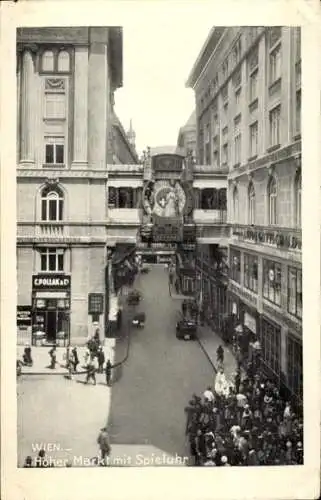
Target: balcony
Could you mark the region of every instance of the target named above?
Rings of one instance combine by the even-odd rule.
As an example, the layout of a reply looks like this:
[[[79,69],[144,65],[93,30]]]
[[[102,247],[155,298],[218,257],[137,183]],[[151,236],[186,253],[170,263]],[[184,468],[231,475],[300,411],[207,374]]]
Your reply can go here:
[[[42,223],[36,226],[36,238],[44,238],[57,239],[64,238],[65,234],[64,225],[60,223],[51,222],[49,223]]]
[[[299,229],[286,228],[282,227],[264,226],[256,226],[236,225],[232,224],[232,238],[241,241],[263,245],[283,250],[302,251],[302,231]]]
[[[212,224],[226,224],[227,218],[227,211],[225,210],[199,209],[194,209],[193,214],[194,223],[197,224],[201,224],[205,223]]]

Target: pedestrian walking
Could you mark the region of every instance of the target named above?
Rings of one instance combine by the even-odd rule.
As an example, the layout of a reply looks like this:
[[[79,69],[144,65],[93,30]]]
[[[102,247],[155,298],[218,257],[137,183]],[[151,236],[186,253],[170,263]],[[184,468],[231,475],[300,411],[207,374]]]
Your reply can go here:
[[[50,360],[50,364],[49,368],[51,369],[55,369],[56,368],[57,358],[56,346],[53,346],[51,350],[49,352]]]
[[[102,346],[99,346],[97,355],[98,365],[98,373],[103,373],[103,366],[105,362],[105,355]]]
[[[101,465],[108,465],[108,458],[110,454],[111,450],[111,448],[109,436],[106,427],[103,427],[100,431],[99,436],[98,434],[97,442],[99,446],[101,457]]]
[[[111,384],[111,378],[113,365],[111,363],[109,359],[108,358],[106,365],[105,371],[106,377],[106,382],[107,386],[110,386]]]
[[[85,367],[87,367],[89,363],[91,356],[91,351],[89,345],[90,347],[90,341],[88,341],[86,351],[85,349],[84,359],[84,363]]]
[[[77,371],[77,367],[79,363],[79,359],[78,355],[77,346],[74,346],[72,350],[72,358],[73,370],[75,374]]]
[[[225,363],[224,362],[224,350],[222,346],[220,344],[219,347],[218,347],[216,352],[217,356],[217,362],[221,364]]]
[[[89,380],[92,380],[95,386],[96,384],[96,368],[95,364],[94,359],[95,358],[91,357],[87,366],[87,371],[86,382],[84,383],[88,384]]]

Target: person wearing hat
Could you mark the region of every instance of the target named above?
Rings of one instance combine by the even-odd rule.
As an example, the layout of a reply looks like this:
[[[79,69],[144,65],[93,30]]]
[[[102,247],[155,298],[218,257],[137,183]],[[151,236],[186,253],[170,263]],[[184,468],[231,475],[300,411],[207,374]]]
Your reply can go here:
[[[27,366],[31,366],[33,365],[33,361],[32,357],[31,348],[29,343],[26,343],[25,346],[23,356],[23,364]]]
[[[221,458],[222,467],[223,466],[230,466],[229,462],[228,464],[228,459],[224,454]]]
[[[108,456],[110,455],[111,449],[110,441],[109,436],[107,431],[107,427],[106,427],[101,428],[101,429],[97,439],[97,442],[99,446],[101,456],[101,460],[103,464],[103,465],[107,465],[108,461]]]
[[[99,345],[97,354],[98,366],[98,373],[103,373],[103,366],[105,362],[105,356],[104,351],[102,345]]]

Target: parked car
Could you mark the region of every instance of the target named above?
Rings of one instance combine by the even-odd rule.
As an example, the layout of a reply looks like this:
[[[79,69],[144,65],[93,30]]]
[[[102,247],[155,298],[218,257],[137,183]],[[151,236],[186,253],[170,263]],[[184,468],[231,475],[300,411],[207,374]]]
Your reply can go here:
[[[128,295],[127,300],[127,304],[130,305],[136,305],[140,302],[141,298],[141,296],[140,292],[136,290],[132,290]]]
[[[139,328],[144,328],[146,317],[145,313],[143,312],[139,312],[141,313],[138,313],[134,316],[132,321],[132,325]]]
[[[176,324],[176,337],[181,340],[196,340],[197,336],[197,322],[191,319],[187,319],[182,316],[180,316],[180,317]]]

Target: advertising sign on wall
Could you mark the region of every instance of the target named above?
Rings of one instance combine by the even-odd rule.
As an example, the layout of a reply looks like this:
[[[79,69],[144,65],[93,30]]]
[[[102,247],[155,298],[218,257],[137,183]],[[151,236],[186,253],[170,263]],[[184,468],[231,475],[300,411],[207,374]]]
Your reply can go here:
[[[254,333],[256,334],[256,322],[255,318],[246,312],[244,314],[244,325],[250,330]]]
[[[46,274],[40,274],[32,276],[32,289],[48,289],[63,290],[70,289],[71,283],[71,276],[66,275],[62,274],[55,274],[50,273]]]

